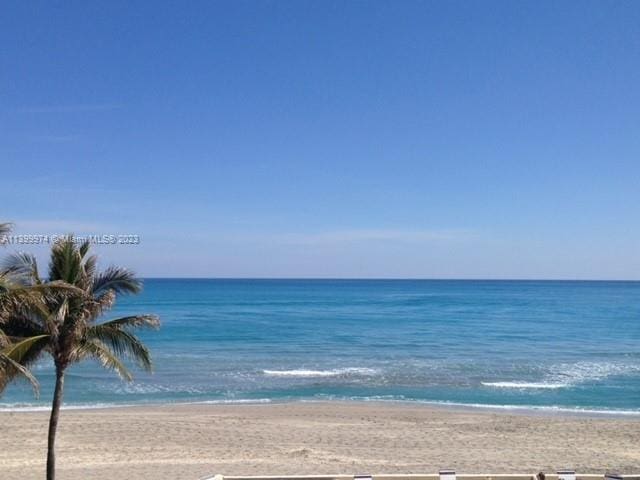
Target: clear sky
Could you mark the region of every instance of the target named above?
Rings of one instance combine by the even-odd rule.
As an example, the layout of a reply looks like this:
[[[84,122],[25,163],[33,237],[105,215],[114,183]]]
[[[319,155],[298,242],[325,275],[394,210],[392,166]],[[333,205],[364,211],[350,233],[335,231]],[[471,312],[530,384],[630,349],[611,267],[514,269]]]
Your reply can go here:
[[[3,1],[0,11],[0,111],[1,219],[16,222],[16,233],[138,234],[142,244],[99,247],[103,263],[124,263],[146,276],[277,277],[579,278],[640,279],[640,2],[634,1],[464,1],[361,1],[99,2]]]

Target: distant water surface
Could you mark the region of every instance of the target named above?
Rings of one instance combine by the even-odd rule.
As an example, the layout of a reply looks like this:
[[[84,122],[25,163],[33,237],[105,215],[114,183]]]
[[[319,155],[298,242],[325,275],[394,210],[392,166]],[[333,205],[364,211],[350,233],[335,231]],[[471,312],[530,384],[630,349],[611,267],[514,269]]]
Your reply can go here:
[[[154,375],[137,372],[135,382],[127,384],[92,364],[73,368],[66,383],[66,403],[77,406],[181,402],[256,402],[339,399],[403,401],[491,406],[497,408],[523,407],[555,410],[608,411],[640,416],[640,282],[337,280],[236,280],[148,279],[142,296],[123,298],[114,314],[155,313],[162,317],[162,330],[141,335],[152,351],[156,367]],[[12,385],[0,400],[0,409],[37,408],[46,405],[51,395],[53,377],[51,364],[45,362],[34,369],[42,384],[42,398],[35,400],[26,384]]]

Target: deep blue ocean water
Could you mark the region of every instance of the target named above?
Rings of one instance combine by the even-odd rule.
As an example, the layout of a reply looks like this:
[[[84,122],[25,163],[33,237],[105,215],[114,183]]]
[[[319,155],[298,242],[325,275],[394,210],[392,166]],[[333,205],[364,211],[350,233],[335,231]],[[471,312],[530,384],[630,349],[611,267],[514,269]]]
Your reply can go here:
[[[640,282],[339,280],[228,280],[148,279],[143,294],[122,299],[114,314],[157,313],[164,322],[160,331],[141,334],[152,352],[156,368],[152,376],[138,371],[134,383],[122,383],[115,375],[90,364],[71,368],[66,384],[66,404],[80,406],[178,402],[259,402],[336,399],[405,401],[490,406],[498,408],[524,407],[557,410],[570,409],[640,414]],[[51,364],[45,361],[34,369],[42,385],[41,399],[34,399],[27,385],[20,383],[11,385],[0,400],[1,409],[46,406],[51,396],[53,378]]]

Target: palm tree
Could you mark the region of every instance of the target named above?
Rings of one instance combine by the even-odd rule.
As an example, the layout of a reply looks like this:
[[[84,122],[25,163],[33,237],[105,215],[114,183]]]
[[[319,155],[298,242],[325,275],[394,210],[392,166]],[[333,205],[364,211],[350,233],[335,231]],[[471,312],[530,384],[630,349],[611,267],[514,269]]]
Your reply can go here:
[[[30,281],[25,282],[24,276],[10,265],[0,270],[0,396],[9,382],[18,377],[26,378],[31,384],[34,390],[34,394],[38,396],[39,386],[37,381],[27,368],[32,359],[32,352],[44,339],[43,335],[27,338],[8,337],[1,328],[20,310],[28,309],[32,306],[40,304],[45,296],[56,291],[66,292],[79,291],[74,287],[58,281],[50,282],[42,282],[37,285],[29,285]],[[0,246],[7,245],[6,236],[12,229],[12,223],[0,223]]]
[[[97,268],[97,258],[89,254],[89,242],[77,244],[73,236],[69,235],[52,246],[48,275],[48,282],[61,282],[75,289],[50,291],[43,297],[43,302],[35,302],[15,313],[4,326],[5,335],[18,338],[41,338],[31,344],[23,356],[28,362],[47,354],[53,358],[56,377],[48,433],[47,480],[55,480],[55,442],[60,410],[63,400],[65,373],[69,366],[89,358],[95,359],[106,368],[115,371],[123,379],[129,381],[133,378],[122,359],[128,359],[149,372],[152,366],[149,350],[131,331],[137,328],[159,328],[159,318],[152,315],[127,316],[99,323],[103,314],[112,308],[118,295],[141,292],[142,283],[131,271],[118,267],[110,267],[101,272]],[[10,257],[5,264],[31,286],[43,285],[35,257],[27,254],[18,254]]]

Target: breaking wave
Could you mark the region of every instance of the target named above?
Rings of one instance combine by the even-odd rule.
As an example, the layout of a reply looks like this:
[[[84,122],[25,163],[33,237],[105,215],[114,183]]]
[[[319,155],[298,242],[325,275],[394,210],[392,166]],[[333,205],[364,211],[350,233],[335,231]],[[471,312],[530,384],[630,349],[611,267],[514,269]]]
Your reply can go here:
[[[499,388],[531,389],[556,389],[570,387],[571,385],[567,383],[556,383],[534,382],[480,382],[485,386]]]
[[[263,370],[263,375],[274,377],[291,377],[306,378],[329,377],[336,377],[348,375],[372,376],[378,372],[374,369],[368,368],[354,368],[342,368],[326,370],[295,369],[289,370]]]

